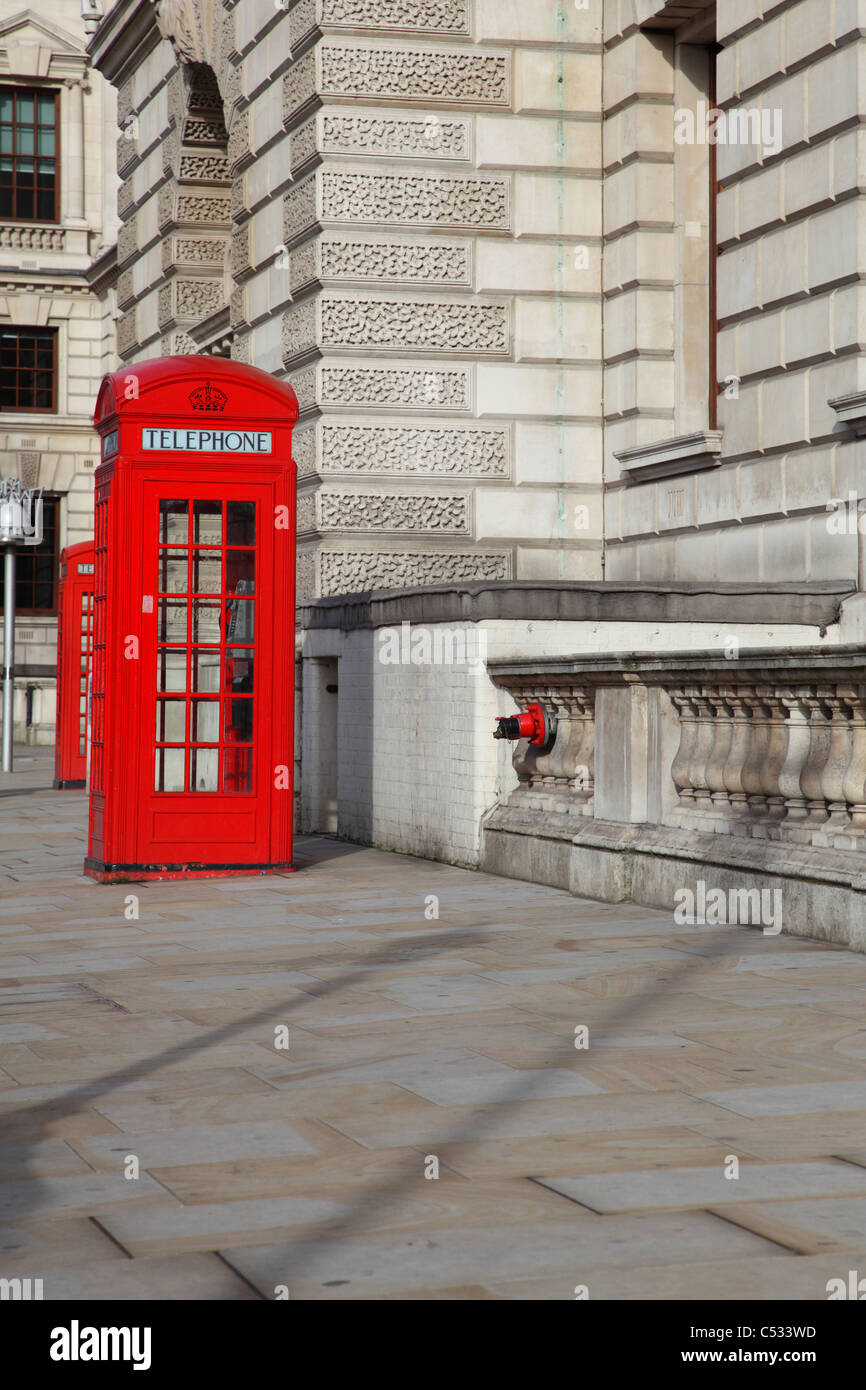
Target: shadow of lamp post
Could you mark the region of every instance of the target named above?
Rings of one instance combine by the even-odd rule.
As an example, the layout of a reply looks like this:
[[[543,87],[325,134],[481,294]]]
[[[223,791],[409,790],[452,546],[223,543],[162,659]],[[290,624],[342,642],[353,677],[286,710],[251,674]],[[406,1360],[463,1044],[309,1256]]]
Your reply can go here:
[[[14,642],[16,546],[20,544],[35,546],[42,541],[42,488],[24,489],[17,478],[0,479],[0,543],[5,547],[4,580],[4,651],[2,749],[2,772],[12,772],[13,764]]]

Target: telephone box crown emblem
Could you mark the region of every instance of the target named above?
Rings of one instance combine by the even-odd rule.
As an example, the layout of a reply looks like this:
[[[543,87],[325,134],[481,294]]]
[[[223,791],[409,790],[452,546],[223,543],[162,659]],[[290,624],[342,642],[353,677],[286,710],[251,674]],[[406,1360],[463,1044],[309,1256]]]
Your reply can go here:
[[[213,386],[208,381],[202,386],[197,388],[188,396],[193,409],[199,411],[212,412],[223,411],[227,403],[228,397],[224,392]]]

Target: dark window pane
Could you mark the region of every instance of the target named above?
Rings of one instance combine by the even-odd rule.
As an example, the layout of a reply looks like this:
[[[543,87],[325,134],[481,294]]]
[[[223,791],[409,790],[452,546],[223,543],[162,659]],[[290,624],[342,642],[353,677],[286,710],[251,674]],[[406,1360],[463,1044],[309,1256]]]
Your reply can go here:
[[[255,542],[255,504],[250,502],[227,502],[227,534],[226,543],[230,546],[253,546]]]

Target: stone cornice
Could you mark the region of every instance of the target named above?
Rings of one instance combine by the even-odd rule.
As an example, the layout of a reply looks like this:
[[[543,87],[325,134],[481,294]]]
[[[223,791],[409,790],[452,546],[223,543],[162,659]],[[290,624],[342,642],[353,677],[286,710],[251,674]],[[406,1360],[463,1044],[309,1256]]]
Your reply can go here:
[[[723,438],[722,430],[706,430],[615,451],[615,457],[621,462],[623,479],[631,483],[650,481],[658,478],[705,470],[719,465]]]
[[[849,428],[858,436],[866,436],[866,392],[860,391],[827,400],[828,404],[837,416],[837,423]]]
[[[161,36],[157,26],[155,9],[150,0],[117,0],[101,22],[86,47],[93,64],[114,86],[119,86],[131,72],[137,69],[148,52],[160,42]]]

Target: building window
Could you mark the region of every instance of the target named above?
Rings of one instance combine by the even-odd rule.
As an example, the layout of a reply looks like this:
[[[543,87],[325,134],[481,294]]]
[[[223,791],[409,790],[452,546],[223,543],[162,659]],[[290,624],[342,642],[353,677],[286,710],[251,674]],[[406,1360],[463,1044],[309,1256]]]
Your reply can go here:
[[[5,86],[0,88],[0,219],[53,222],[58,222],[58,92]]]
[[[56,412],[57,357],[57,335],[54,329],[21,328],[4,325],[0,330],[0,411],[33,411]]]
[[[59,515],[59,498],[46,496],[43,500],[43,538],[38,546],[16,546],[16,611],[23,615],[54,614],[57,610],[58,555],[57,538]],[[0,573],[0,597],[3,593],[3,577]]]

